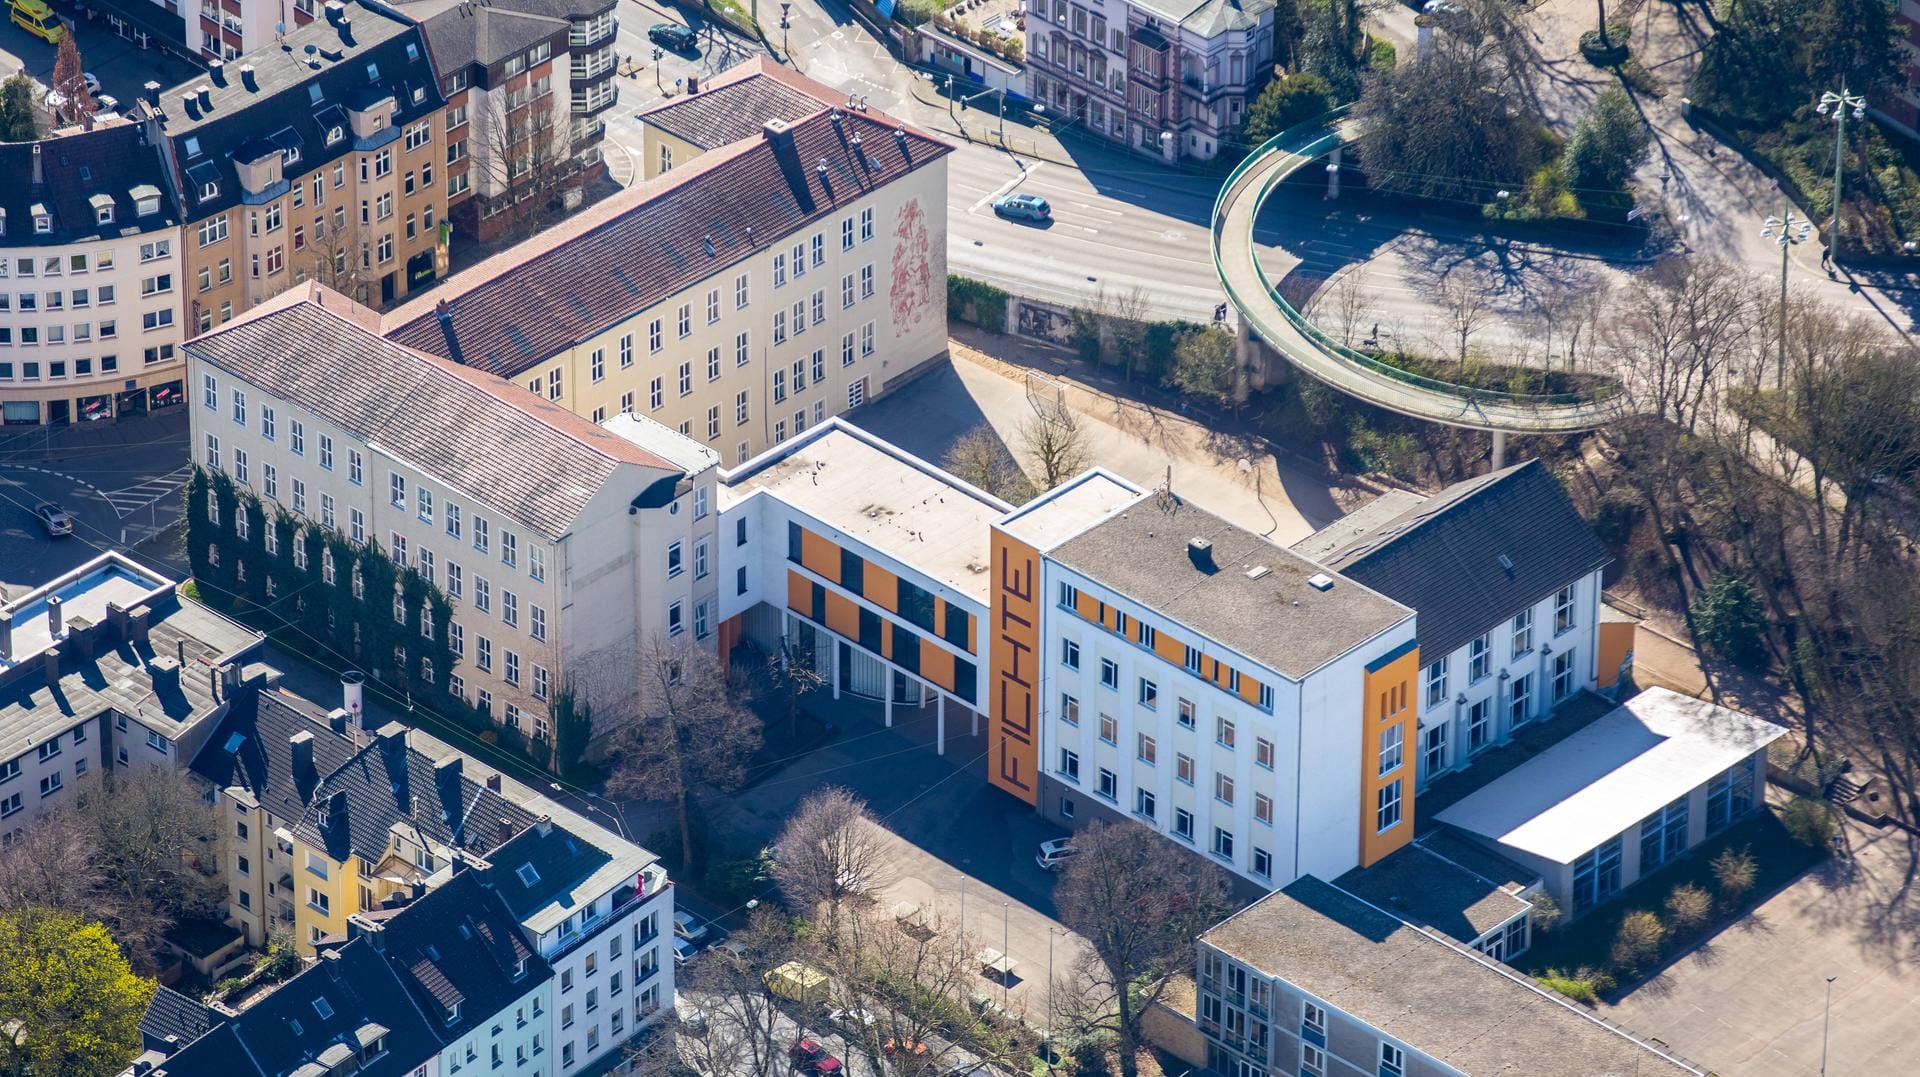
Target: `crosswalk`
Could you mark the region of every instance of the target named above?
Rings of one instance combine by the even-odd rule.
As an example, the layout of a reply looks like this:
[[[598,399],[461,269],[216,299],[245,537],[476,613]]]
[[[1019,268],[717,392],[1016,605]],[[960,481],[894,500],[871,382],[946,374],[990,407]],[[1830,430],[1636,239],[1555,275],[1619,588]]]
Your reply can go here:
[[[173,472],[132,486],[102,494],[120,518],[124,519],[130,515],[176,493],[185,483],[191,471],[191,467],[183,467]]]

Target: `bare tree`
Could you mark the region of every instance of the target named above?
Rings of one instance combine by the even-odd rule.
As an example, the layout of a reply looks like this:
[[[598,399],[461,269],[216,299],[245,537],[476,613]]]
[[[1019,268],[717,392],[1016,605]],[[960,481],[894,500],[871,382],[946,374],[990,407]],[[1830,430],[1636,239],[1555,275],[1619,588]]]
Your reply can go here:
[[[1016,505],[1023,503],[1033,496],[1032,487],[992,427],[983,422],[969,429],[942,456],[941,467],[976,487]]]
[[[555,115],[543,96],[513,110],[507,109],[505,101],[495,94],[486,123],[486,171],[493,191],[486,196],[493,204],[505,203],[510,226],[521,239],[535,234],[547,219],[550,206],[579,171],[572,155],[570,126]]]
[[[1079,419],[1069,408],[1051,409],[1049,414],[1036,414],[1021,424],[1018,434],[1024,454],[1038,475],[1042,489],[1051,490],[1088,467],[1090,455]]]
[[[1092,952],[1076,969],[1095,1007],[1081,1017],[1088,1029],[1108,1029],[1119,1035],[1122,1077],[1136,1077],[1141,1015],[1158,998],[1170,973],[1192,966],[1194,939],[1229,909],[1227,879],[1220,870],[1137,822],[1095,823],[1075,835],[1076,854],[1066,862],[1054,896],[1062,923],[1088,940]]]
[[[310,279],[363,303],[367,302],[376,276],[370,269],[372,237],[352,223],[344,212],[337,212],[331,221],[316,221],[306,251],[304,271]]]
[[[1310,316],[1315,320],[1325,317],[1337,324],[1343,345],[1351,347],[1361,326],[1366,325],[1371,315],[1371,304],[1361,281],[1361,273],[1357,270],[1342,275],[1333,288],[1316,293],[1313,300]]]
[[[78,123],[90,125],[98,106],[85,80],[84,64],[72,33],[67,33],[61,39],[57,48],[51,88],[62,97],[62,103],[55,110],[55,125]]]
[[[791,814],[772,848],[772,873],[791,905],[805,916],[825,908],[824,936],[830,946],[839,939],[842,913],[848,902],[868,901],[891,880],[891,869],[882,831],[867,809],[866,802],[843,787],[829,785],[808,794]]]
[[[700,853],[692,838],[692,803],[695,790],[704,785],[728,792],[744,780],[747,761],[762,743],[761,721],[741,698],[743,692],[723,671],[716,656],[695,644],[655,637],[644,649],[641,672],[647,713],[614,731],[609,742],[616,761],[606,784],[610,794],[672,804],[676,809],[684,863],[689,869],[699,863]]]
[[[78,811],[55,809],[28,824],[12,847],[0,851],[0,911],[13,911],[36,907],[49,907],[77,912],[88,908],[104,882],[100,852],[92,826]]]
[[[1752,280],[1725,262],[1675,259],[1636,277],[1615,299],[1604,336],[1620,377],[1641,410],[1693,432],[1711,392],[1717,394],[1725,367],[1747,351],[1749,335],[1756,331],[1760,309],[1755,300],[1758,290]]]
[[[117,938],[138,956],[149,956],[166,930],[181,920],[218,918],[226,890],[218,878],[220,821],[198,784],[184,773],[159,766],[112,772],[101,795],[89,798],[83,811],[101,858],[102,883],[100,892],[117,914],[109,923]]]
[[[962,1047],[951,1026],[955,1004],[967,1001],[978,982],[979,966],[972,941],[955,925],[933,918],[908,929],[884,912],[864,909],[849,916],[841,933],[841,943],[829,960],[839,988],[836,1000],[843,1009],[863,1014],[872,1020],[855,1019],[849,1037],[875,1062],[885,1059],[885,1071],[896,1077],[925,1077],[948,1072]],[[1011,1066],[1013,1059],[993,1057],[992,1044],[968,1043],[964,1048],[985,1049],[984,1061]]]
[[[781,699],[786,718],[789,738],[797,738],[802,700],[830,684],[828,675],[817,667],[814,654],[784,635],[781,642],[769,657],[764,673],[768,688]]]
[[[733,935],[727,946],[711,948],[700,960],[686,966],[676,987],[687,1008],[676,1035],[678,1054],[694,1071],[713,1077],[789,1077],[779,1001],[769,986],[767,974],[795,956],[797,949],[788,932],[784,916],[764,907],[753,914],[746,929]]]
[[[1469,339],[1494,317],[1494,311],[1483,289],[1462,277],[1448,275],[1439,282],[1434,298],[1442,309],[1446,326],[1458,344],[1458,361],[1464,367],[1468,361]]]

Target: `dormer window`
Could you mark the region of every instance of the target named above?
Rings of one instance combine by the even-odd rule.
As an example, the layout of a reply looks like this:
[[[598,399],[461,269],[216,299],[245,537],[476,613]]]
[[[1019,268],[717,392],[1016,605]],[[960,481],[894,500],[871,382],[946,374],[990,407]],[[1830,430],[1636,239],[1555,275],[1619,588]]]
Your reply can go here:
[[[528,966],[528,959],[524,956],[519,958],[516,964],[514,975],[514,980],[518,981],[526,975]]]
[[[460,1019],[461,1005],[459,1001],[451,1002],[447,1007],[447,1011],[446,1024],[450,1026],[458,1023]]]
[[[328,128],[326,135],[326,143],[330,146],[340,141],[344,138],[344,129],[340,126],[336,125]]]
[[[48,234],[52,231],[50,215],[43,213],[37,213],[33,216],[35,232],[39,234]]]
[[[208,181],[201,185],[199,197],[200,201],[208,201],[218,197],[220,190],[220,186],[218,181]]]
[[[110,203],[96,207],[96,221],[100,224],[111,224],[114,220],[114,206]]]
[[[6,235],[6,214],[4,208],[0,208],[0,236]],[[4,267],[0,265],[0,276],[4,276]]]
[[[143,217],[157,214],[160,209],[160,201],[158,197],[142,197],[136,203],[136,212],[138,216]]]
[[[296,146],[283,149],[282,154],[284,166],[292,166],[301,160],[301,149]]]

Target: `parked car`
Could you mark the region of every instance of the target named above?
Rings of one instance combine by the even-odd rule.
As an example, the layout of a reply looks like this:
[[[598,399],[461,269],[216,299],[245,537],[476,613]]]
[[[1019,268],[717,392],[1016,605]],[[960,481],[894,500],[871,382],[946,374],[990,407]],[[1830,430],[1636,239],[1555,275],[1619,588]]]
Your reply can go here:
[[[828,1016],[829,1022],[850,1035],[857,1036],[876,1025],[876,1018],[869,1010],[857,1008],[838,1008],[831,1011]]]
[[[73,534],[73,518],[56,503],[49,501],[44,501],[35,505],[32,511],[37,521],[50,538]]]
[[[100,79],[93,72],[83,72],[82,78],[90,94],[96,96],[100,94],[102,89],[102,85]]]
[[[67,28],[63,21],[44,0],[12,0],[10,8],[12,21],[34,36],[38,37],[50,44],[57,44],[66,36]]]
[[[814,1039],[803,1037],[790,1049],[790,1062],[795,1070],[818,1077],[832,1077],[843,1072],[843,1066],[840,1060],[831,1054]]]
[[[1021,219],[1037,222],[1045,222],[1051,220],[1051,211],[1049,203],[1042,196],[1021,193],[1000,196],[993,201],[992,206],[996,214],[1008,218]]]
[[[697,942],[708,935],[708,927],[686,910],[677,910],[674,915],[674,932],[676,936],[690,942]]]
[[[1073,847],[1071,838],[1062,838],[1046,841],[1040,844],[1036,859],[1038,866],[1045,870],[1055,870],[1058,866],[1078,851]]]
[[[690,53],[695,51],[697,46],[697,34],[691,29],[678,23],[664,22],[651,25],[647,32],[648,38],[656,44],[667,50],[678,53]]]
[[[676,936],[673,943],[674,953],[674,959],[676,966],[683,965],[694,958],[699,952],[699,948],[686,939]]]

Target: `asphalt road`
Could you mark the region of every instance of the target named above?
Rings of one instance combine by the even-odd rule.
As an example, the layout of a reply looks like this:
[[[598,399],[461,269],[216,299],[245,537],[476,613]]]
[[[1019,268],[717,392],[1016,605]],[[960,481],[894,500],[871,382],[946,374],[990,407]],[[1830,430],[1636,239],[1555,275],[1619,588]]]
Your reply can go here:
[[[111,32],[104,22],[80,20],[75,28],[75,43],[82,55],[83,69],[99,76],[105,93],[116,98],[124,108],[138,97],[145,82],[152,80],[169,87],[192,77],[197,69],[181,59],[164,55],[155,50],[142,50]],[[0,22],[0,77],[23,71],[44,85],[50,84],[57,49],[8,21]]]

